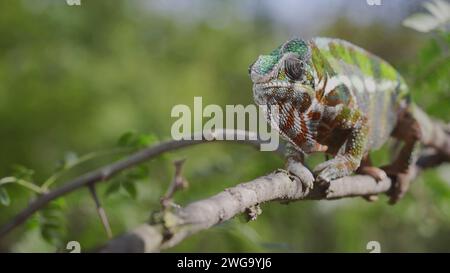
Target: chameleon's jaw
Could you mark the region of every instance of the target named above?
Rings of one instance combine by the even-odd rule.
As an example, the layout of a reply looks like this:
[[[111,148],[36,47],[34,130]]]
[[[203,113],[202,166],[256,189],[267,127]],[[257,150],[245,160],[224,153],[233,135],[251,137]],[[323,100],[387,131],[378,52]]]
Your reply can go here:
[[[274,94],[282,94],[290,92],[289,90],[292,90],[292,86],[293,85],[288,82],[278,81],[266,81],[268,82],[254,83],[253,88],[253,93],[255,101],[258,104],[262,105],[266,105],[274,102],[271,102]]]
[[[262,95],[266,94],[270,95],[271,94],[278,93],[278,95],[282,95],[284,93],[290,96],[296,94],[299,96],[303,96],[304,93],[306,93],[310,96],[314,96],[314,91],[312,87],[296,82],[291,82],[283,80],[273,80],[265,82],[259,83],[254,83],[253,87],[254,95]]]
[[[271,81],[264,83],[256,84],[260,86],[260,88],[265,89],[283,88],[289,88],[287,89],[293,88],[293,85],[295,84],[285,81],[280,81],[274,80],[276,81]]]

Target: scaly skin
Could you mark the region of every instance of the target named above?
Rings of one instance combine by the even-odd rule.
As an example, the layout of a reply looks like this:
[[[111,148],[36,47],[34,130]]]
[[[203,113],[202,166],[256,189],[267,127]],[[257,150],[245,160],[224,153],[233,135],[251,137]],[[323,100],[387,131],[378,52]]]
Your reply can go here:
[[[253,91],[255,103],[267,106],[267,119],[291,145],[288,151],[288,170],[299,176],[305,170],[300,163],[304,155],[316,152],[325,152],[335,157],[315,167],[316,181],[326,184],[333,180],[350,174],[358,169],[363,158],[367,158],[370,151],[383,145],[391,135],[407,142],[395,163],[407,162],[406,167],[402,168],[386,167],[387,173],[394,176],[400,173],[405,173],[412,161],[412,152],[420,132],[416,130],[412,137],[393,132],[406,115],[411,125],[415,123],[412,113],[407,86],[398,72],[385,61],[361,48],[343,40],[324,38],[315,38],[308,41],[297,39],[290,40],[280,46],[268,55],[261,55],[250,68],[249,73],[254,84]],[[368,173],[378,179],[383,176],[383,170],[364,165],[359,171]],[[313,177],[302,181],[307,187],[312,187]]]

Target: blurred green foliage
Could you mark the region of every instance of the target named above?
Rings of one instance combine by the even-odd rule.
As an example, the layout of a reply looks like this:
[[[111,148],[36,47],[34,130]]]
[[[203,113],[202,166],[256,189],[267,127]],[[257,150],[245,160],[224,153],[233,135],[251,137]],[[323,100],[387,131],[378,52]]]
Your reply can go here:
[[[269,51],[290,35],[273,26],[264,14],[244,20],[232,14],[225,3],[216,4],[226,12],[230,12],[231,24],[219,27],[200,21],[187,24],[180,18],[159,14],[142,6],[142,2],[112,1],[83,1],[81,7],[69,7],[62,1],[42,1],[4,1],[0,5],[0,177],[21,174],[23,178],[39,186],[56,172],[63,170],[49,185],[55,187],[69,178],[118,158],[121,154],[96,154],[85,157],[75,155],[92,155],[92,151],[108,151],[116,148],[133,150],[170,137],[170,110],[176,104],[193,105],[193,96],[203,96],[203,104],[249,104],[253,102],[247,68],[259,54]],[[366,252],[367,241],[380,241],[382,251],[448,251],[450,244],[450,209],[449,166],[444,166],[424,173],[403,201],[395,206],[388,206],[385,198],[375,203],[368,203],[359,198],[333,201],[291,203],[287,205],[275,203],[262,206],[263,214],[255,221],[246,223],[239,217],[227,223],[193,236],[169,251],[225,251]],[[175,195],[176,202],[183,204],[209,196],[237,183],[255,178],[283,165],[283,160],[276,155],[235,144],[214,143],[190,148],[166,155],[122,174],[107,183],[99,184],[100,197],[111,222],[113,233],[117,235],[149,219],[151,210],[159,209],[159,199],[166,190],[172,177],[174,159],[186,157],[185,177],[190,181],[190,188]],[[415,101],[433,116],[448,121],[450,101],[449,82],[450,63],[448,50],[450,39],[448,34],[418,34],[403,27],[387,27],[381,23],[358,25],[343,18],[338,19],[317,34],[347,39],[385,58],[401,70],[411,87]],[[66,241],[77,240],[84,251],[100,245],[107,240],[88,190],[80,190],[52,203],[0,242],[0,251],[52,251],[63,249]],[[36,194],[14,185],[0,187],[0,201],[9,207],[0,206],[0,223],[4,223],[24,207]],[[377,159],[385,158],[386,151],[377,152]],[[10,168],[15,164],[28,167]],[[320,156],[311,161],[323,160]]]

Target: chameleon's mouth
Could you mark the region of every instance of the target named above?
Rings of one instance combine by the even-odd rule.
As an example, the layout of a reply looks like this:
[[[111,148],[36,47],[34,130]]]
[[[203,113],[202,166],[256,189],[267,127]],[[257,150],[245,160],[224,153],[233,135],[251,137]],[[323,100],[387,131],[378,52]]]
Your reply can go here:
[[[293,84],[285,81],[271,81],[269,82],[257,84],[263,89],[281,88],[292,88],[293,86]]]

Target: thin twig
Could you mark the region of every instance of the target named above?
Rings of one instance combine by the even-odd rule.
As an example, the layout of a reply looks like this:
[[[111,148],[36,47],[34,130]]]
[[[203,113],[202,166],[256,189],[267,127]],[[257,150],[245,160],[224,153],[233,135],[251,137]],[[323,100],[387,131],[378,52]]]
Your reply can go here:
[[[92,159],[100,157],[112,155],[125,152],[129,149],[119,148],[117,149],[102,151],[94,152],[86,154],[77,159],[78,160],[74,163],[64,167],[60,170],[55,173],[45,180],[41,186],[42,190],[47,192],[51,185],[64,175],[67,171]]]
[[[23,180],[24,179],[19,179],[15,177],[5,177],[1,179],[0,180],[0,186],[14,183],[22,186],[38,194],[43,194],[41,193],[47,192],[45,190],[40,187],[29,181]]]
[[[88,187],[92,197],[93,197],[96,207],[98,214],[101,220],[103,226],[108,237],[108,238],[112,238],[113,235],[107,215],[104,209],[101,205],[101,203],[96,191],[94,183],[88,186]]]
[[[162,206],[164,209],[168,208],[171,203],[172,203],[172,199],[176,191],[184,189],[188,187],[188,183],[186,179],[182,176],[182,168],[184,163],[186,159],[183,159],[179,160],[174,161],[175,171],[174,177],[165,195],[161,198],[160,202]]]

